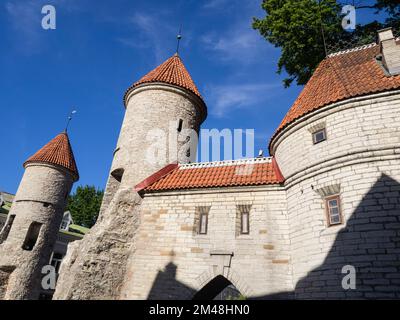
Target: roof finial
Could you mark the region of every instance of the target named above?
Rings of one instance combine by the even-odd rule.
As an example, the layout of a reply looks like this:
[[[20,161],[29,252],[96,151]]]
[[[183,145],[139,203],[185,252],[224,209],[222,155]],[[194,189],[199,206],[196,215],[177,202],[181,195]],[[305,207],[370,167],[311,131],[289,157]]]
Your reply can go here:
[[[177,36],[177,46],[176,53],[177,55],[179,54],[180,42],[181,38],[182,40],[182,23],[180,26],[179,32]]]
[[[73,115],[77,113],[77,111],[76,110],[72,110],[68,117],[67,123],[65,128],[64,132],[67,133],[68,128],[71,121],[73,117]]]

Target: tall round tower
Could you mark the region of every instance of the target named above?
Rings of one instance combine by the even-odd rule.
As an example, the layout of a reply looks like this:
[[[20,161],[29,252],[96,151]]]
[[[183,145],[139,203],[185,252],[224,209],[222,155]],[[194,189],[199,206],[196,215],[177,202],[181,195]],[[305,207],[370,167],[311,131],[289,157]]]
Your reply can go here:
[[[137,82],[126,91],[124,98],[124,103],[126,111],[114,156],[102,206],[101,213],[105,211],[120,185],[132,187],[166,165],[173,162],[186,163],[195,157],[194,151],[197,145],[197,140],[189,136],[187,129],[192,129],[192,133],[198,133],[200,125],[205,119],[207,114],[207,108],[197,88],[179,56],[175,54]]]
[[[74,182],[78,180],[79,176],[67,132],[58,135],[24,163],[25,172],[21,181],[6,224],[0,234],[0,289],[0,299],[37,299],[40,293],[41,273],[42,267],[49,263],[50,256],[59,230],[68,195]]]

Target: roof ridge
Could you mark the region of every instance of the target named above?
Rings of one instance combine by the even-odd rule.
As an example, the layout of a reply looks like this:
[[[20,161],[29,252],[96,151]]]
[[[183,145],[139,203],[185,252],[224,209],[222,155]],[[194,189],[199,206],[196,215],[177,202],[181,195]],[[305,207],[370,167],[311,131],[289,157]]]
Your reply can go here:
[[[226,160],[207,162],[202,162],[183,164],[179,164],[179,168],[180,170],[198,168],[214,167],[229,166],[239,165],[246,164],[270,163],[272,162],[272,157],[257,157],[253,158],[236,159],[232,160]]]
[[[354,48],[342,50],[337,52],[332,53],[328,55],[327,54],[327,58],[335,57],[336,56],[345,54],[362,50],[370,48],[379,45],[375,42],[368,44],[359,46]]]

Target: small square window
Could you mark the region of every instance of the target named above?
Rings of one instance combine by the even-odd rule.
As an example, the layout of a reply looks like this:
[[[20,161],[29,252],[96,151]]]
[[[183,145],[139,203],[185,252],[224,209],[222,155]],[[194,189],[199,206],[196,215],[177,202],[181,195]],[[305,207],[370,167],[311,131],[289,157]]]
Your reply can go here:
[[[338,195],[336,196],[329,197],[325,199],[328,222],[328,226],[336,225],[342,223],[342,217],[341,212],[340,199]]]
[[[313,143],[316,144],[326,140],[326,132],[325,128],[320,130],[319,130],[313,133],[312,135],[313,139]]]

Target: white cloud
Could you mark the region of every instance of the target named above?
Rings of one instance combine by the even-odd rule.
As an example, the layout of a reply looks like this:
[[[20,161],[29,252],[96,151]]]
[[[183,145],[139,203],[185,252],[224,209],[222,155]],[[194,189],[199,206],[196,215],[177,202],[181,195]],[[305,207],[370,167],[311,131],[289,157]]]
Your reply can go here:
[[[14,29],[14,35],[18,38],[18,42],[22,42],[21,44],[25,49],[27,53],[38,50],[41,27],[41,7],[37,1],[31,0],[33,1],[25,1],[21,2],[9,1],[5,4],[6,11],[8,15],[12,29]]]
[[[228,0],[209,0],[204,4],[203,8],[208,9],[213,9],[219,7],[228,3],[230,1]]]
[[[238,84],[230,85],[210,86],[206,87],[206,96],[208,97],[211,114],[217,117],[225,117],[230,111],[240,109],[247,109],[264,104],[265,104],[267,100],[273,96],[275,89],[281,87],[281,83],[254,83],[250,84]]]
[[[151,14],[140,12],[133,15],[129,20],[129,22],[137,32],[135,32],[132,36],[123,38],[123,37],[118,38],[117,41],[129,47],[136,48],[151,48],[156,59],[156,63],[160,63],[165,60],[166,56],[173,51],[175,43],[173,35],[177,34],[177,32],[166,19],[166,13]]]
[[[256,31],[252,29],[250,23],[248,24],[241,24],[220,34],[214,32],[203,35],[200,39],[206,50],[212,53],[215,57],[221,61],[226,62],[238,61],[243,64],[247,64],[252,63],[263,57],[271,47]]]

